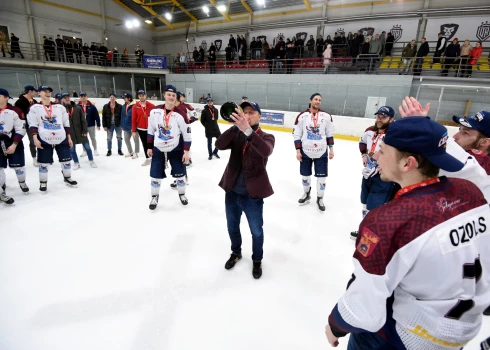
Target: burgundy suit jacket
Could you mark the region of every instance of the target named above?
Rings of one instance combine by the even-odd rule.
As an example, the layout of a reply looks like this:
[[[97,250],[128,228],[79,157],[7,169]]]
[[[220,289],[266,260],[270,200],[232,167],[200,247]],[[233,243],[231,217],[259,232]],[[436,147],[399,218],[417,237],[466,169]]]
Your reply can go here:
[[[239,130],[235,127],[231,127],[218,138],[215,145],[220,150],[224,150],[231,149],[230,159],[220,182],[219,186],[227,192],[231,193],[242,170],[248,194],[253,198],[265,198],[270,196],[274,193],[267,174],[266,168],[268,157],[272,154],[275,143],[275,137],[259,129],[254,134],[250,142],[246,141],[247,137]]]

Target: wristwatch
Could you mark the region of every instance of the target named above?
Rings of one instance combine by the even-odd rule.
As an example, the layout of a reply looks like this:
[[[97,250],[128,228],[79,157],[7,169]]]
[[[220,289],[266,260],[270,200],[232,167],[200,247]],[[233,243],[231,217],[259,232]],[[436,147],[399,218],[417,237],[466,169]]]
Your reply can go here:
[[[244,132],[244,134],[248,137],[253,133],[253,129],[250,127],[248,127]]]

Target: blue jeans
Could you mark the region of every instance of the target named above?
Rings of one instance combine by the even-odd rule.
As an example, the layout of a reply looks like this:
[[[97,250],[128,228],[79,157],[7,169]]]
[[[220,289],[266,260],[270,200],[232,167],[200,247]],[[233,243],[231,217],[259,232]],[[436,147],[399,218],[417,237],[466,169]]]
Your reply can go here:
[[[93,156],[92,151],[90,147],[90,145],[87,141],[87,143],[83,143],[82,145],[86,152],[88,157],[89,161],[93,161]],[[70,150],[74,163],[79,163],[79,161],[76,150],[76,144],[73,144],[73,146]]]
[[[114,131],[116,131],[117,140],[118,146],[118,150],[122,150],[122,129],[120,126],[116,128],[115,124],[111,124],[109,128],[107,128],[107,141],[108,151],[112,150],[112,140]]]
[[[213,156],[211,155],[216,154],[218,153],[218,149],[216,147],[213,152],[212,147],[212,139],[214,138],[207,138],[208,144],[207,142],[209,156]]]
[[[248,195],[241,195],[234,192],[227,192],[225,198],[225,205],[228,231],[231,242],[231,251],[236,254],[241,254],[241,248],[242,240],[240,230],[240,223],[242,212],[245,212],[252,235],[252,248],[253,252],[252,259],[254,261],[261,261],[263,257],[263,244],[264,240],[263,229],[263,199],[253,199]]]
[[[384,340],[381,336],[376,333],[363,332],[361,333],[351,333],[347,348],[347,350],[383,350],[396,349]]]

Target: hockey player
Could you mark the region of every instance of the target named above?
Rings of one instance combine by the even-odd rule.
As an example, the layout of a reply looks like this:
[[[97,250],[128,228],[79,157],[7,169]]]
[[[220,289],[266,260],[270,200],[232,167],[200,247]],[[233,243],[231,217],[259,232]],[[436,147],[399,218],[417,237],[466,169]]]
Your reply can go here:
[[[348,349],[443,349],[464,347],[480,331],[483,310],[490,304],[490,296],[488,292],[490,261],[488,250],[490,243],[490,208],[482,193],[476,185],[464,179],[438,177],[440,168],[452,173],[460,170],[466,165],[445,151],[448,135],[445,127],[425,117],[408,117],[391,123],[378,152],[373,156],[377,161],[382,180],[397,182],[401,187],[393,200],[369,212],[360,225],[356,248],[353,258],[355,270],[345,293],[331,312],[325,332],[331,346],[339,345],[339,338],[351,332]]]
[[[149,208],[154,211],[158,203],[161,181],[166,177],[165,170],[166,154],[171,167],[171,175],[176,178],[178,191],[180,200],[183,205],[187,205],[188,201],[185,195],[186,181],[185,182],[186,169],[184,165],[189,159],[189,152],[191,144],[191,130],[180,110],[174,106],[177,98],[177,89],[171,85],[165,86],[165,104],[151,110],[148,125],[148,156],[152,157],[150,173],[151,179],[151,191],[152,199]]]
[[[34,141],[38,150],[38,155],[40,186],[40,191],[47,192],[48,166],[53,163],[53,153],[55,149],[61,166],[65,184],[72,186],[76,186],[77,182],[71,179],[71,157],[70,150],[73,146],[70,134],[70,130],[69,117],[63,104],[54,104],[50,102],[52,88],[48,86],[40,86],[38,90],[42,103],[31,106],[29,113],[27,117],[29,126],[33,134]]]
[[[150,160],[148,155],[147,136],[148,122],[150,111],[155,107],[152,103],[147,101],[147,93],[143,90],[138,90],[137,94],[139,101],[133,106],[132,111],[132,127],[133,137],[135,138],[139,136],[141,140],[143,146],[146,159],[142,166],[146,166],[151,164],[151,160]]]
[[[0,88],[0,201],[7,204],[14,204],[14,199],[6,195],[6,180],[5,169],[8,165],[15,170],[21,190],[26,194],[29,190],[25,182],[26,177],[25,168],[25,162],[24,149],[22,139],[26,133],[24,114],[20,109],[9,104],[8,101],[11,98],[7,90]]]
[[[381,180],[376,164],[376,160],[372,156],[379,151],[379,146],[384,137],[390,123],[393,122],[395,113],[392,107],[387,106],[383,106],[375,113],[376,117],[375,124],[367,129],[361,138],[359,144],[359,148],[361,153],[363,165],[362,175],[363,175],[361,190],[362,217],[364,218],[368,211],[374,209],[388,201],[393,187],[393,183]],[[350,233],[352,239],[356,239],[358,234],[357,230]]]
[[[298,202],[302,205],[308,203],[310,199],[311,185],[312,166],[315,165],[315,177],[317,177],[317,204],[320,211],[326,211],[323,200],[328,172],[328,159],[334,159],[334,133],[333,120],[330,114],[320,109],[322,98],[319,93],[314,93],[310,98],[310,109],[300,113],[296,119],[293,133],[294,141],[297,153],[296,157],[300,162],[300,171],[302,178],[304,193]]]
[[[22,112],[24,116],[27,116],[30,106],[38,102],[34,98],[37,94],[37,90],[33,85],[28,85],[24,87],[23,95],[22,93],[18,99],[15,103],[15,107],[18,107]],[[36,148],[34,144],[33,138],[31,133],[29,133],[28,124],[26,128],[27,132],[27,135],[29,139],[29,147],[31,155],[33,159],[33,166],[37,167],[38,166],[36,158]]]

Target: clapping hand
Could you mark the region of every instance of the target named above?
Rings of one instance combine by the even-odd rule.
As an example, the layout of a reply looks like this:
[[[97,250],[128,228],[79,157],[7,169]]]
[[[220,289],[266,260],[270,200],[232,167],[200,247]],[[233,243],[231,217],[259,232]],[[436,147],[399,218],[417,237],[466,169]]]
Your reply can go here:
[[[403,105],[399,106],[399,111],[402,117],[403,118],[407,117],[422,116],[427,116],[429,112],[430,108],[430,103],[429,103],[424,107],[422,107],[420,103],[413,97],[409,97],[407,96],[403,101],[402,99],[402,104]]]

